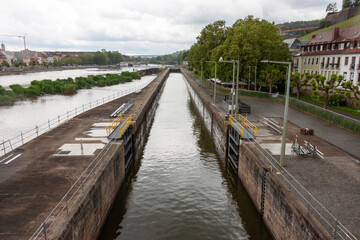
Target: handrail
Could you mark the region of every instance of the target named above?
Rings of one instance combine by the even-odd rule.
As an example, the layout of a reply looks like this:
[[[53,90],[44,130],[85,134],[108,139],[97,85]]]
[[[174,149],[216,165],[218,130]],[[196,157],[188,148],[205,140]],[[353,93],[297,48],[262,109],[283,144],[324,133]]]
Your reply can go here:
[[[104,97],[75,108],[75,109],[67,111],[66,113],[60,114],[55,118],[47,120],[45,123],[38,125],[31,129],[21,133],[13,138],[0,140],[0,156],[4,155],[8,153],[16,148],[21,146],[24,144],[46,132],[78,115],[91,109],[121,97],[137,91],[145,87],[152,82],[155,78],[142,83],[137,86],[121,91],[107,97]]]
[[[123,134],[124,134],[129,126],[132,122],[132,115],[126,114],[120,114],[116,119],[111,122],[109,126],[106,127],[106,132],[108,137],[122,122],[122,126],[119,127],[120,138]]]
[[[251,133],[256,137],[257,131],[257,127],[246,118],[243,115],[239,114],[235,114],[231,115],[230,114],[229,119],[230,119],[230,115],[232,117],[231,118],[235,119],[235,121],[237,121],[243,126]]]
[[[241,125],[233,115],[229,115],[229,121],[231,125],[238,133],[241,137],[242,138],[243,138],[244,130],[244,126]]]

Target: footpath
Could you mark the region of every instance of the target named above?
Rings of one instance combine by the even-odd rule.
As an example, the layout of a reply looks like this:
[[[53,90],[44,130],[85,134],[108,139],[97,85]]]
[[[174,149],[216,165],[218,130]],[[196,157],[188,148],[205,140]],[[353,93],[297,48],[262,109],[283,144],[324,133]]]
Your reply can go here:
[[[11,154],[16,154],[17,158],[9,164],[0,164],[0,239],[10,240],[15,239],[29,239],[36,230],[89,164],[107,143],[106,127],[111,123],[110,114],[124,103],[132,99],[134,104],[128,113],[133,115],[135,121],[141,115],[142,110],[166,73],[162,72],[159,76],[140,92],[127,95],[87,111],[71,119],[57,127],[25,144],[0,158],[6,158]],[[92,181],[91,177],[86,181]]]
[[[285,169],[299,181],[317,200],[357,238],[360,239],[360,173],[360,135],[311,115],[293,108],[289,108],[287,138],[285,161]],[[264,117],[269,117],[282,125],[283,120],[284,104],[279,102],[261,98],[247,97],[239,95],[240,100],[251,106],[251,114],[248,115],[248,119],[258,127],[258,133],[256,139],[260,146],[272,155],[275,159],[279,160],[280,156],[281,136],[261,122]],[[298,142],[305,147],[304,140],[309,141],[313,144],[317,145],[319,150],[324,153],[324,159],[308,157],[309,156],[299,156],[291,151],[291,146],[296,136],[298,134]],[[227,106],[223,100],[226,94],[218,90],[215,104],[220,112],[227,114]],[[196,81],[209,98],[213,98],[214,88],[212,84],[197,78]],[[300,134],[300,128],[310,128],[314,129],[314,136]],[[329,223],[334,226],[335,222]]]

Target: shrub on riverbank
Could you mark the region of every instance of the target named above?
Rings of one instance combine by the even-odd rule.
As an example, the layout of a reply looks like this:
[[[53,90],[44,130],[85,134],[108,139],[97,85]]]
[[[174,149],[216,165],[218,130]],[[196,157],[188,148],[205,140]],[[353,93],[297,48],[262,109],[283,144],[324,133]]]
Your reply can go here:
[[[1,86],[0,87],[0,105],[8,105],[13,103],[16,99],[16,97],[13,91],[11,90],[7,90]]]
[[[41,95],[42,94],[60,94],[69,95],[76,94],[78,89],[90,89],[94,86],[101,87],[115,85],[122,83],[130,82],[134,79],[140,79],[141,75],[135,72],[123,72],[120,74],[92,75],[85,77],[77,77],[74,79],[70,78],[64,79],[58,79],[54,81],[46,79],[44,80],[36,80],[32,81],[29,87],[25,88],[17,84],[10,85],[11,90],[7,90],[0,86],[0,105],[11,104],[17,99],[23,100],[25,98],[33,98]]]

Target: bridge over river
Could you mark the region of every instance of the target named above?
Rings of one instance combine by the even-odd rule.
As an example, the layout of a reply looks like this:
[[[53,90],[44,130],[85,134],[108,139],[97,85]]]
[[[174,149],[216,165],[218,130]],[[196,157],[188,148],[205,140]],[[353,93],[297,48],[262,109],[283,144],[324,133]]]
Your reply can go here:
[[[334,236],[346,239],[357,239],[352,234],[359,236],[356,227],[360,223],[357,205],[359,198],[358,158],[318,136],[312,136],[311,141],[317,142],[329,159],[322,160],[298,157],[290,153],[286,155],[287,166],[283,169],[277,163],[278,155],[279,135],[259,121],[263,115],[279,121],[281,104],[268,101],[260,103],[254,98],[242,97],[252,108],[253,113],[246,118],[254,124],[256,140],[247,140],[237,131],[234,136],[239,139],[230,147],[231,132],[235,125],[229,125],[223,100],[224,94],[219,93],[217,101],[212,102],[209,87],[182,68],[182,73],[170,73],[170,69],[165,69],[144,89],[119,98],[84,112],[1,157],[0,160],[16,158],[8,164],[0,164],[0,239],[274,239],[330,239]],[[106,128],[113,119],[109,117],[118,107],[131,100],[133,104],[127,114],[131,115],[131,123],[127,126],[121,141],[108,139]],[[288,140],[289,145],[299,126],[290,121]],[[321,198],[324,209],[331,209],[331,217],[318,211],[317,198]],[[322,168],[320,184],[311,184],[313,179],[317,179],[311,169]],[[310,192],[295,193],[304,185]],[[328,189],[335,189],[337,196],[329,196]],[[327,226],[334,213],[337,221]],[[273,106],[274,111],[268,112],[264,105]],[[309,117],[308,122],[321,120]],[[358,139],[358,135],[350,134],[353,139]],[[341,181],[337,178],[331,174],[341,176]],[[296,112],[300,117],[306,113]]]

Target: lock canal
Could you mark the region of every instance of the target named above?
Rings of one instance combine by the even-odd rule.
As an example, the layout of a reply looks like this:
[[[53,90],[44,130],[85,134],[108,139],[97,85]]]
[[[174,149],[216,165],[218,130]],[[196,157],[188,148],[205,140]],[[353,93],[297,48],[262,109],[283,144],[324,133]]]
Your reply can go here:
[[[259,214],[238,179],[231,165],[222,161],[216,154],[212,143],[200,120],[196,115],[196,111],[191,102],[186,85],[185,80],[181,74],[172,73],[166,81],[146,144],[141,157],[135,161],[133,166],[128,170],[130,173],[127,181],[120,190],[112,209],[100,235],[98,239],[261,239],[266,240],[271,238]]]

